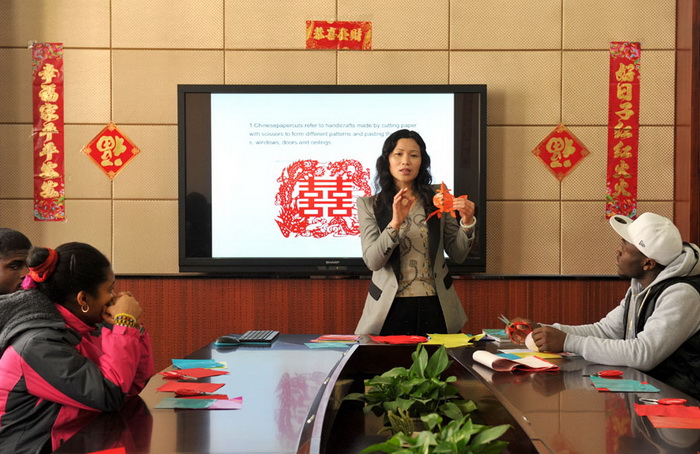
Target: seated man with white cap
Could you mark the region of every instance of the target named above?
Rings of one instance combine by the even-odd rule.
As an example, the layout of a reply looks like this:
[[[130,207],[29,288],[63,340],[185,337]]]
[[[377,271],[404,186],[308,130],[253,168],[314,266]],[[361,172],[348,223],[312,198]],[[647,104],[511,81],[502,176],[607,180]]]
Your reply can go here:
[[[535,328],[531,336],[539,350],[553,352],[567,351],[582,355],[586,360],[601,364],[634,367],[700,400],[700,249],[696,245],[683,242],[679,231],[669,219],[653,213],[644,213],[635,220],[617,215],[610,219],[611,225],[622,238],[622,243],[617,250],[617,266],[619,276],[631,279],[630,287],[619,305],[596,323],[576,326],[557,324],[539,326],[526,319]]]

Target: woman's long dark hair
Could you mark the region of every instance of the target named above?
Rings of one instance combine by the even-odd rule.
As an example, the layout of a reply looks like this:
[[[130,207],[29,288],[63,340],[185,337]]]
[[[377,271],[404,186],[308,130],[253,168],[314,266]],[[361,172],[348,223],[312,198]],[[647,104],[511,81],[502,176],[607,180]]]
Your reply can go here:
[[[431,187],[432,179],[430,171],[430,158],[426,151],[426,146],[424,141],[418,133],[411,130],[403,129],[394,132],[386,139],[383,146],[382,153],[378,158],[376,164],[376,168],[377,172],[374,184],[377,191],[377,207],[381,210],[392,210],[393,198],[397,194],[398,189],[395,184],[394,179],[390,172],[389,156],[396,147],[397,143],[400,139],[412,139],[416,141],[419,146],[421,155],[421,163],[418,174],[414,182],[414,191],[420,198],[427,210],[431,210],[434,191]]]
[[[45,281],[36,283],[38,289],[49,297],[54,303],[64,304],[71,301],[81,291],[85,291],[91,295],[96,296],[98,286],[106,280],[111,265],[109,261],[99,250],[88,244],[76,242],[70,242],[57,247],[56,251],[58,255],[57,262],[55,269]],[[31,269],[40,266],[49,256],[48,249],[41,247],[34,247],[30,252],[26,262]]]

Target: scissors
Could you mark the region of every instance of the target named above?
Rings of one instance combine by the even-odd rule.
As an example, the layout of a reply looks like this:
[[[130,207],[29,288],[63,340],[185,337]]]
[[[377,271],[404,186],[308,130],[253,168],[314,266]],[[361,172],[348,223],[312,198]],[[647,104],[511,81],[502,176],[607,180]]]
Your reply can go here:
[[[502,314],[499,316],[499,320],[506,324],[505,330],[512,342],[520,344],[524,342],[526,336],[533,331],[532,327],[528,323],[520,322],[512,322]]]
[[[621,378],[623,375],[623,371],[613,369],[609,370],[602,370],[596,373],[583,375],[584,376],[596,376],[604,378]]]
[[[648,404],[671,405],[681,405],[685,404],[688,400],[681,398],[664,398],[658,399],[644,398],[640,398],[640,402]]]

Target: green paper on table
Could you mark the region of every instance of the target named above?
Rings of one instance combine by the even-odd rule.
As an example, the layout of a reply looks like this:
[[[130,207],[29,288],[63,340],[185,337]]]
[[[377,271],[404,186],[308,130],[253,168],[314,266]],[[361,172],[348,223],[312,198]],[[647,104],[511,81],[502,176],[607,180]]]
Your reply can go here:
[[[179,369],[202,368],[223,368],[227,366],[223,363],[218,362],[212,359],[172,359],[172,365]]]
[[[157,404],[154,408],[163,409],[172,409],[176,408],[183,409],[205,409],[211,406],[217,400],[213,399],[190,399],[168,398],[164,398],[161,402]]]
[[[637,380],[606,378],[591,376],[590,378],[598,391],[619,392],[658,392],[661,390],[647,383],[642,383]]]
[[[305,344],[308,348],[317,349],[339,348],[344,349],[348,348],[352,345],[346,343],[340,342],[310,342]]]
[[[480,340],[484,335],[482,334],[471,336],[461,333],[456,334],[429,334],[429,340],[423,343],[429,345],[443,345],[447,348],[450,348],[473,345],[473,342]]]

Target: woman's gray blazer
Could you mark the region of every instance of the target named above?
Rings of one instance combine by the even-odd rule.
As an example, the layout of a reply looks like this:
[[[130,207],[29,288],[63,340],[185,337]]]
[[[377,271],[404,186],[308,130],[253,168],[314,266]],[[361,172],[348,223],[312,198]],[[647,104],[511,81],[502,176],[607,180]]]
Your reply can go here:
[[[372,272],[370,286],[361,318],[355,330],[355,334],[379,334],[397,292],[398,284],[400,254],[398,241],[393,241],[385,228],[391,220],[391,211],[380,220],[375,216],[374,203],[377,195],[366,197],[358,197],[357,202],[363,260]],[[457,220],[448,213],[443,213],[441,218],[434,216],[428,220],[429,244],[429,252],[437,292],[445,319],[448,333],[458,333],[466,322],[467,317],[456,292],[442,251],[446,251],[451,259],[459,263],[465,260],[473,242],[474,236],[473,230],[470,236],[460,227]]]

